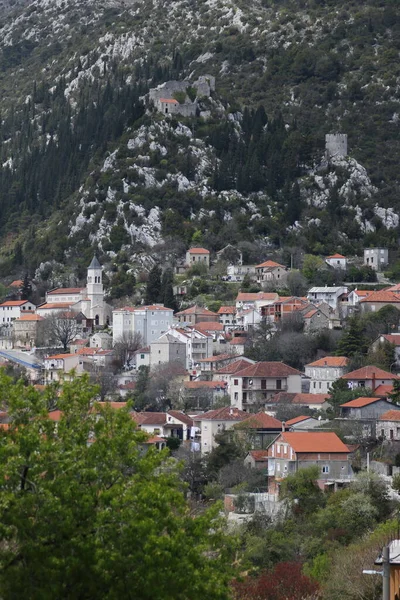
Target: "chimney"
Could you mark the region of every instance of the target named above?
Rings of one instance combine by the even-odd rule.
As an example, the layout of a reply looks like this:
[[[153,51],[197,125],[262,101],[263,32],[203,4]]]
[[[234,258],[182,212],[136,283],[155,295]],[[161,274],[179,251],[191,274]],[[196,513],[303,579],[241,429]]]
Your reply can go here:
[[[230,406],[229,411],[229,415],[232,416],[233,414],[233,408],[234,407]]]
[[[285,432],[285,426],[286,424],[284,420],[282,423],[282,432]]]
[[[376,379],[375,372],[373,372],[372,375],[372,391],[375,391],[376,387]]]

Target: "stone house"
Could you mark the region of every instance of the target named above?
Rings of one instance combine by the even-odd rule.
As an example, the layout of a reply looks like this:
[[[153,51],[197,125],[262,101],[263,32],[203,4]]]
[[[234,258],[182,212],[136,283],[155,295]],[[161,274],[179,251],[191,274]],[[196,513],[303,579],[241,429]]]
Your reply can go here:
[[[268,492],[279,497],[279,488],[282,481],[287,475],[295,473],[301,469],[316,465],[319,469],[319,476],[318,483],[321,488],[335,488],[351,481],[353,473],[349,460],[350,451],[334,432],[282,432],[268,449]]]
[[[170,334],[167,333],[162,336],[150,344],[150,365],[152,366],[164,363],[170,363],[172,362],[181,364],[186,369],[186,344]]]
[[[392,385],[393,380],[400,380],[400,377],[392,373],[383,370],[374,366],[366,366],[346,374],[340,378],[347,381],[349,388],[353,389],[358,387],[369,388],[374,392],[378,386],[385,385]]]
[[[394,345],[395,359],[400,364],[400,333],[394,333],[392,334],[383,334],[378,337],[370,346],[370,350],[374,352],[378,350],[380,346],[386,343]]]
[[[339,253],[336,253],[327,257],[325,260],[326,264],[327,264],[333,268],[338,269],[346,270],[347,266],[347,258]]]
[[[190,267],[196,264],[204,264],[208,269],[210,265],[210,253],[207,249],[199,247],[195,247],[189,249],[186,254],[186,264]]]
[[[280,392],[278,394],[268,399],[265,405],[266,411],[275,412],[278,407],[284,405],[289,405],[300,408],[301,407],[320,411],[325,410],[329,407],[329,394],[294,393]]]
[[[274,362],[259,362],[249,366],[234,374],[231,378],[230,392],[231,398],[231,405],[236,407],[241,410],[245,409],[251,411],[265,406],[269,398],[270,398],[280,391],[296,393],[301,392],[301,380],[302,374],[297,370],[281,362]]]
[[[305,365],[305,374],[310,380],[310,394],[319,394],[328,393],[333,383],[345,374],[348,361],[347,357],[326,356],[326,357]]]
[[[227,383],[224,381],[196,380],[194,381],[185,381],[181,390],[182,400],[186,406],[190,406],[190,410],[208,410],[214,406],[218,398],[227,395]]]
[[[364,250],[364,265],[368,266],[377,271],[381,271],[389,262],[389,254],[387,248],[369,248]]]
[[[399,410],[400,412],[400,406],[395,405],[384,398],[366,397],[359,397],[340,406],[340,418],[363,420],[377,420],[385,413],[390,410],[394,411]]]
[[[200,323],[209,322],[219,322],[219,316],[218,314],[200,306],[195,305],[182,311],[180,311],[175,314],[175,318],[180,325],[195,326]]]
[[[395,410],[391,409],[381,415],[378,420],[376,424],[376,437],[388,440],[400,441],[400,410]]]
[[[288,269],[284,266],[272,260],[268,260],[260,264],[255,267],[257,282],[262,285],[268,282],[271,282],[284,285],[286,282],[288,273]]]
[[[155,106],[158,111],[165,115],[172,114],[178,114],[187,117],[191,117],[196,115],[197,109],[198,106],[196,102],[189,102],[187,99],[183,102],[179,102],[175,99],[171,98],[161,98],[155,101]]]
[[[247,454],[244,460],[244,464],[246,467],[251,468],[267,470],[268,466],[268,450],[250,450]]]
[[[201,452],[203,455],[209,453],[217,444],[215,440],[216,435],[228,429],[232,428],[234,424],[248,418],[248,414],[232,406],[228,406],[210,411],[199,415],[194,418],[195,424],[198,424],[201,432]]]
[[[24,314],[13,321],[14,337],[14,346],[17,347],[31,348],[34,346],[40,345],[44,343],[46,326],[45,319],[39,315],[33,314]]]
[[[112,336],[106,332],[95,332],[90,338],[89,343],[90,347],[94,348],[98,348],[106,350],[112,349],[113,345],[112,340]]]
[[[381,290],[373,292],[366,297],[360,300],[359,305],[361,312],[376,312],[385,306],[389,305],[400,309],[400,290],[388,288]]]
[[[329,328],[329,321],[330,323],[329,315],[326,314],[326,311],[321,310],[321,308],[311,308],[310,310],[304,311],[303,317],[304,319],[304,333],[314,333]]]

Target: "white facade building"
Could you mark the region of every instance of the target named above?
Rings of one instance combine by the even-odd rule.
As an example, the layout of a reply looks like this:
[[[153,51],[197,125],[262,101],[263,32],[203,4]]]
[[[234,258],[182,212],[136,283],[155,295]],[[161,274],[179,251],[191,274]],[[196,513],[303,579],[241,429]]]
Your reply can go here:
[[[316,304],[324,302],[330,306],[334,311],[339,306],[344,295],[346,295],[348,291],[347,287],[342,286],[338,287],[330,287],[327,286],[323,287],[314,287],[310,289],[307,293],[307,297],[312,303]]]
[[[167,333],[173,336],[186,345],[186,370],[193,370],[200,359],[204,359],[213,356],[213,336],[193,329],[170,328]]]
[[[126,335],[138,333],[142,336],[142,343],[146,346],[158,339],[162,335],[172,326],[173,318],[173,310],[168,308],[161,304],[156,305],[133,307],[127,307],[113,311],[113,343],[115,344]]]
[[[333,383],[345,374],[348,361],[347,357],[341,357],[327,356],[305,366],[305,373],[308,378],[310,378],[310,387],[309,392],[312,394],[321,394],[328,393]]]
[[[20,318],[24,314],[30,312],[35,312],[36,306],[30,302],[26,300],[17,300],[15,301],[7,301],[0,304],[0,325],[10,323],[16,319]]]
[[[381,271],[383,267],[387,265],[389,261],[388,250],[387,248],[371,248],[367,249],[364,249],[364,265],[369,266],[373,269],[377,271]]]
[[[347,258],[344,256],[340,254],[337,253],[335,254],[327,257],[325,260],[326,263],[333,268],[338,269],[346,270],[347,268]]]

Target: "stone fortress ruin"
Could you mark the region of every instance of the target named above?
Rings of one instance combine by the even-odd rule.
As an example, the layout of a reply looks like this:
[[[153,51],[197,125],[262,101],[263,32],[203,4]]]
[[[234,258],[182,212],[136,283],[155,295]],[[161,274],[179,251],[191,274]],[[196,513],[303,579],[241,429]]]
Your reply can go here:
[[[347,144],[347,134],[335,133],[337,134],[327,134],[325,137],[325,146],[326,156],[327,160],[331,159],[335,157],[346,157],[348,153]]]
[[[153,102],[156,109],[165,115],[172,114],[177,114],[188,117],[195,116],[198,109],[198,100],[203,97],[210,97],[211,93],[215,91],[215,77],[210,75],[202,75],[196,81],[190,82],[189,80],[177,81],[172,80],[159,85],[158,87],[150,89],[149,94],[149,101]]]

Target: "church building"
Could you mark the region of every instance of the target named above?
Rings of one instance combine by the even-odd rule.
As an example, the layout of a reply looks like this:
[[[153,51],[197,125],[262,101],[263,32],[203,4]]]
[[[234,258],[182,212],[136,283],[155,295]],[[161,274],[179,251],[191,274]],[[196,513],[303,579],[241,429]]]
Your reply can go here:
[[[37,307],[36,312],[40,316],[45,317],[62,312],[81,313],[88,319],[92,319],[95,326],[104,326],[111,323],[112,315],[112,307],[105,302],[102,278],[102,268],[96,256],[94,256],[87,270],[87,283],[85,288],[56,288],[46,293],[46,299],[44,303]]]

